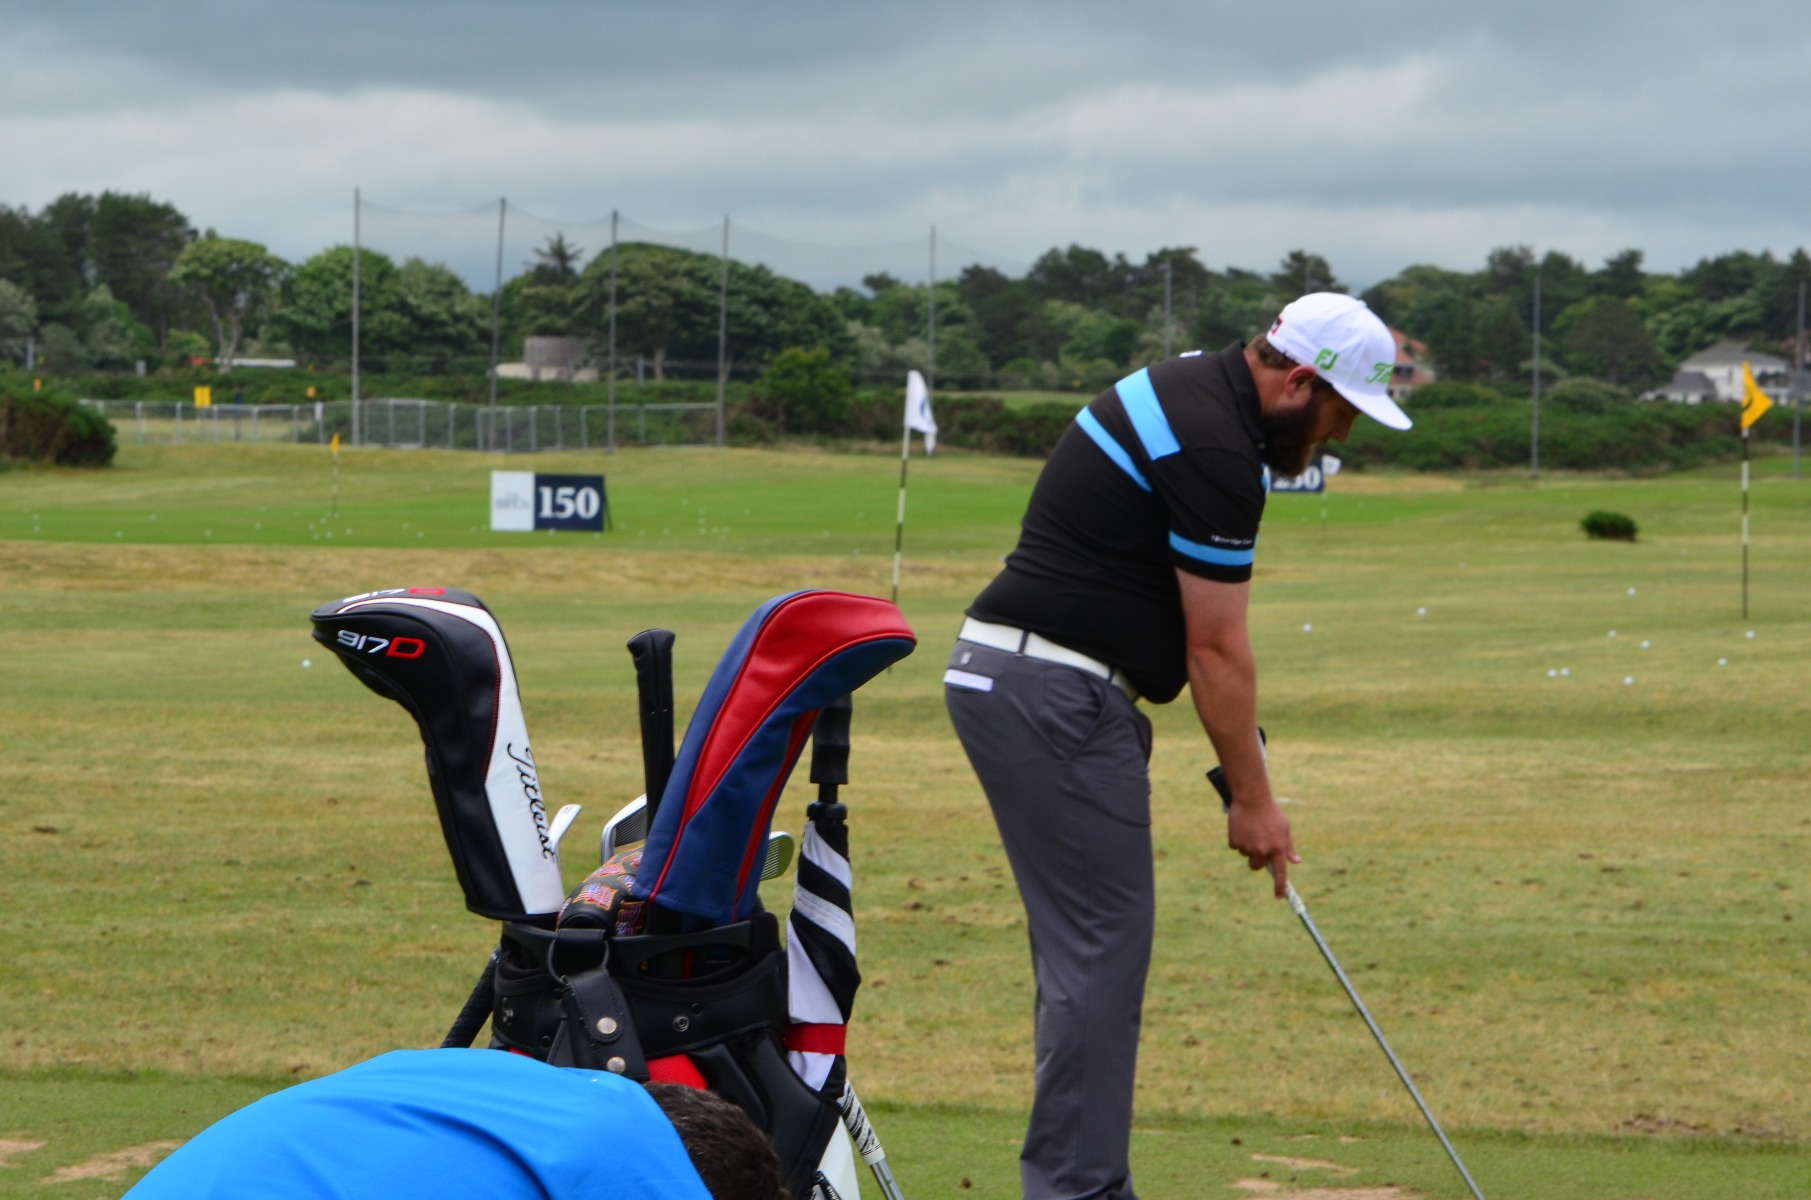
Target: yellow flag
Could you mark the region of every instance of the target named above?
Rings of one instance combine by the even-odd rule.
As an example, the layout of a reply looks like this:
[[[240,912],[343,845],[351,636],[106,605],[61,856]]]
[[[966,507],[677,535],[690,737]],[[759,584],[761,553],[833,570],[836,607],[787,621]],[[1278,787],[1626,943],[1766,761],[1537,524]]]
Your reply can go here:
[[[1747,361],[1743,362],[1743,402],[1740,418],[1740,427],[1744,432],[1749,428],[1767,411],[1773,406],[1773,402],[1758,386]]]
[[[337,455],[340,447],[340,436],[337,432],[332,435],[331,446],[331,451]]]
[[[195,386],[194,391],[194,403],[196,407],[211,407],[211,386]]]

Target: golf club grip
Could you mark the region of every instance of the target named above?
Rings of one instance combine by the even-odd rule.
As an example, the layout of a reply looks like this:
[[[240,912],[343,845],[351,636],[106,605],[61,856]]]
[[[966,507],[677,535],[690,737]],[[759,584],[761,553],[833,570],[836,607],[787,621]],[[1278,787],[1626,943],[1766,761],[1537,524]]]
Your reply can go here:
[[[858,1156],[870,1168],[886,1200],[904,1200],[886,1160],[886,1154],[851,1084],[845,1080],[843,1093],[839,1098],[838,1105]]]
[[[635,665],[638,693],[641,740],[648,819],[650,828],[673,767],[675,758],[672,668],[672,651],[676,636],[669,630],[656,628],[635,634],[626,644]]]
[[[1233,797],[1222,766],[1217,765],[1206,773],[1206,777],[1220,798],[1224,812],[1230,812]],[[1261,752],[1267,747],[1267,737],[1262,727],[1258,727],[1258,735]]]
[[[441,1048],[469,1049],[492,1012],[494,1001],[494,987],[498,953],[493,951],[478,981],[442,1043]]]
[[[813,727],[813,745],[809,779],[816,784],[842,785],[848,783],[848,767],[852,710],[852,697],[846,694],[821,709]]]

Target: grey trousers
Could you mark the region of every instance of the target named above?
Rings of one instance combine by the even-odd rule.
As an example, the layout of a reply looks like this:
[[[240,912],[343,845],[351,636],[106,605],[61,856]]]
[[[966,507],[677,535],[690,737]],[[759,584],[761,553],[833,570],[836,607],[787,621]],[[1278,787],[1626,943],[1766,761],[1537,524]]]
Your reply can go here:
[[[1149,806],[1150,722],[1118,688],[1081,670],[958,640],[946,679],[946,704],[958,735],[986,794],[1026,910],[1035,983],[1035,1096],[1021,1158],[1022,1189],[1027,1200],[1134,1200],[1128,1155],[1141,1009],[1155,921]]]

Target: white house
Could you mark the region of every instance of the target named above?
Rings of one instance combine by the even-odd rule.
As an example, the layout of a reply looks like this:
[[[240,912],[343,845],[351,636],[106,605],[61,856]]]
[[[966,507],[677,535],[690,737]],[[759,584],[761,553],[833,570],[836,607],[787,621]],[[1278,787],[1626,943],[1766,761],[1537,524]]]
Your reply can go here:
[[[1783,359],[1772,355],[1747,350],[1742,341],[1724,340],[1686,359],[1678,368],[1680,374],[1700,373],[1714,386],[1717,400],[1740,402],[1743,398],[1742,365],[1747,362],[1759,386],[1777,403],[1787,398],[1789,364]],[[1655,397],[1671,399],[1670,395]]]
[[[1681,369],[1666,386],[1642,393],[1639,398],[1645,401],[1664,401],[1693,405],[1721,400],[1714,382],[1704,372]],[[1739,387],[1739,363],[1737,373]]]

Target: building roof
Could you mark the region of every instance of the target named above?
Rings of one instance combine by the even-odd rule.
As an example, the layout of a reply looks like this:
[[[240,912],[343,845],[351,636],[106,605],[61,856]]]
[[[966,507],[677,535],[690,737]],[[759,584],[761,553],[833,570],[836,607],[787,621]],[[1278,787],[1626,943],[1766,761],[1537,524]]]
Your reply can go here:
[[[1712,380],[1702,372],[1680,370],[1668,384],[1654,391],[1658,394],[1716,394],[1716,387]]]
[[[1706,368],[1738,366],[1746,360],[1754,371],[1784,371],[1788,365],[1785,360],[1769,354],[1748,350],[1743,340],[1724,339],[1686,359],[1680,366],[1681,372],[1700,370]]]

